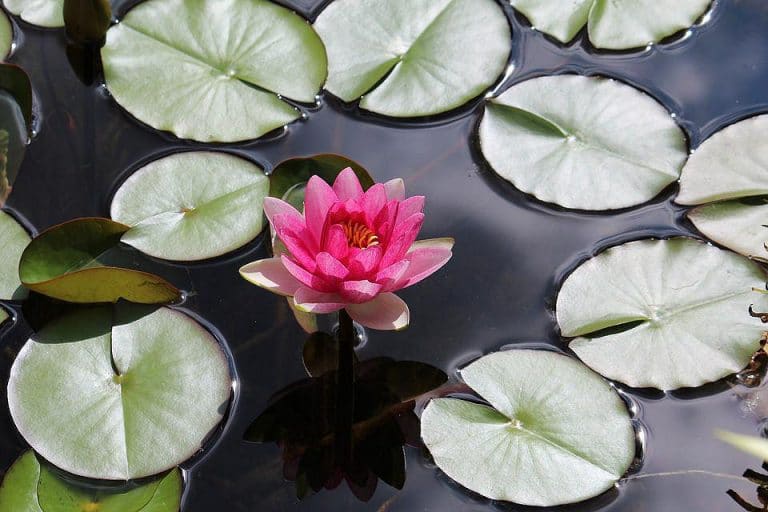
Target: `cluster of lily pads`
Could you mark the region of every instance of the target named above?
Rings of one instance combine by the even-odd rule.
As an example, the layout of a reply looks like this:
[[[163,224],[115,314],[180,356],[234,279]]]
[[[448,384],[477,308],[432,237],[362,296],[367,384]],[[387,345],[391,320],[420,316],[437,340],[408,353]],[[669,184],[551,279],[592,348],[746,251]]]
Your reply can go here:
[[[614,210],[643,204],[680,179],[679,204],[699,205],[687,215],[704,235],[743,256],[692,239],[642,240],[611,248],[583,263],[563,282],[555,308],[560,329],[583,364],[555,351],[516,350],[487,355],[461,371],[463,380],[486,404],[451,397],[432,400],[423,413],[421,435],[439,468],[464,486],[490,498],[543,506],[581,501],[606,491],[626,473],[636,455],[634,420],[617,390],[604,379],[665,390],[702,385],[743,369],[758,346],[765,326],[745,313],[751,302],[766,310],[768,299],[751,291],[764,285],[764,269],[746,257],[763,257],[767,154],[739,151],[767,133],[765,116],[742,121],[711,137],[690,157],[684,133],[667,110],[644,92],[608,78],[565,75],[528,79],[485,101],[477,135],[484,157],[498,175],[542,201],[578,210]],[[25,345],[14,364],[9,384],[8,403],[19,431],[46,463],[27,453],[13,466],[0,489],[0,510],[40,510],[54,492],[82,508],[84,503],[117,503],[114,509],[156,512],[178,509],[182,483],[176,466],[194,454],[221,420],[231,394],[231,371],[219,341],[179,308],[136,306],[178,303],[184,295],[164,278],[116,265],[124,243],[150,256],[173,261],[199,261],[227,254],[254,240],[265,227],[260,204],[268,194],[301,205],[304,182],[314,173],[328,180],[350,164],[366,185],[373,181],[359,166],[334,155],[287,161],[267,175],[258,165],[221,150],[170,154],[132,172],[113,196],[109,219],[78,219],[49,229],[32,240],[12,216],[0,211],[0,237],[5,255],[0,270],[0,300],[24,301],[28,290],[79,306],[47,322]],[[511,50],[510,23],[494,0],[335,0],[310,24],[292,11],[265,0],[231,0],[223,10],[212,1],[145,0],[109,29],[101,55],[106,85],[117,102],[143,124],[200,142],[235,142],[260,137],[302,117],[322,89],[375,115],[403,118],[433,116],[461,107],[491,88],[505,71]],[[565,43],[586,26],[590,43],[601,49],[630,49],[656,43],[694,24],[709,9],[710,0],[639,2],[579,0],[564,9],[560,0],[510,0],[536,28]],[[267,429],[273,419],[322,388],[324,368],[285,402],[272,404],[248,434],[254,440],[293,441]],[[64,24],[63,0],[3,0],[7,10],[43,27]],[[91,490],[55,468],[83,477],[122,481],[171,472],[129,491],[112,486]],[[0,106],[26,122],[32,95],[22,97],[2,78]],[[20,135],[11,126],[0,137],[7,169],[17,165]],[[304,465],[295,476],[313,489],[324,485],[328,476]],[[11,48],[12,26],[0,19],[0,42]],[[413,393],[401,393],[381,407],[412,401]],[[306,330],[317,330],[313,317],[295,313]],[[0,199],[9,189],[0,172]],[[325,439],[323,430],[309,434]]]

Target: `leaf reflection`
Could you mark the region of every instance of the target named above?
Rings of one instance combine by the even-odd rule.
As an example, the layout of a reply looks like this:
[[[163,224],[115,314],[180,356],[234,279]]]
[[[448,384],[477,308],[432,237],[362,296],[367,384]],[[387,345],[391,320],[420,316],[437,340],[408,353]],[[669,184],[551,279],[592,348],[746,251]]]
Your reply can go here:
[[[304,350],[304,365],[311,377],[294,383],[274,394],[263,412],[245,432],[245,440],[262,443],[275,442],[283,449],[284,477],[296,482],[298,498],[303,498],[322,489],[336,489],[345,479],[356,498],[367,502],[375,492],[379,479],[397,489],[402,489],[406,478],[404,445],[420,446],[420,425],[414,409],[418,397],[444,384],[448,379],[444,372],[427,364],[381,357],[354,363],[354,384],[352,389],[341,387],[337,383],[347,381],[338,370],[338,342],[328,334],[316,333],[308,338]]]
[[[754,505],[744,498],[740,496],[737,492],[731,489],[726,492],[740,507],[749,512],[764,512],[768,511],[768,474],[761,474],[748,468],[743,474],[743,476],[757,485],[756,495],[759,505]],[[768,471],[768,461],[761,465],[764,470]]]

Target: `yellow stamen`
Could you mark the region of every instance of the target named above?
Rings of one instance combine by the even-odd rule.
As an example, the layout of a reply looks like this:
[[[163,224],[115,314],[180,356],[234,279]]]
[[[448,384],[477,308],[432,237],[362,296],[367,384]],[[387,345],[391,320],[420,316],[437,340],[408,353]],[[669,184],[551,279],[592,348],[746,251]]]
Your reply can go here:
[[[342,224],[348,243],[351,247],[355,247],[363,249],[379,245],[379,240],[377,235],[369,228],[365,225],[358,222],[348,221]]]

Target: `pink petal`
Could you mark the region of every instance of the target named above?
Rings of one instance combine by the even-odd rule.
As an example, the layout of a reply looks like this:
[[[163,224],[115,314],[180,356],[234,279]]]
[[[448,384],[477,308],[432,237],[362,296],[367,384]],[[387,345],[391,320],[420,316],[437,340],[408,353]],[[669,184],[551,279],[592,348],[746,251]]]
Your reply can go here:
[[[387,244],[386,252],[382,258],[380,265],[383,269],[402,259],[417,237],[423,223],[424,218],[424,214],[420,213],[416,213],[408,218],[404,221],[395,226],[391,238]]]
[[[279,238],[283,243],[289,254],[301,265],[309,272],[314,272],[316,267],[315,258],[315,251],[306,246],[307,238],[289,229],[283,229],[279,234]]]
[[[339,293],[346,303],[362,303],[370,301],[381,291],[382,287],[380,284],[368,281],[369,280],[361,280],[357,281],[346,281],[342,283]]]
[[[405,272],[398,281],[394,289],[401,289],[412,285],[426,278],[438,270],[448,262],[452,256],[452,248],[454,244],[454,240],[450,238],[443,238],[439,239],[432,239],[415,242],[406,255],[409,265]]]
[[[274,293],[286,296],[293,296],[301,284],[294,276],[287,271],[280,258],[270,258],[256,261],[248,264],[242,267],[239,272],[243,278],[252,283]]]
[[[318,246],[321,242],[322,232],[327,215],[331,207],[338,199],[335,192],[324,180],[317,176],[312,176],[307,184],[304,204],[306,225]]]
[[[310,288],[300,287],[294,296],[294,304],[299,310],[308,313],[322,314],[337,311],[343,308],[345,304],[337,294],[319,292]]]
[[[389,293],[384,293],[379,295],[373,300],[369,302],[361,304],[355,304],[346,306],[346,310],[353,319],[362,325],[373,329],[382,330],[401,330],[408,326],[409,322],[409,310],[406,303],[396,295]]]
[[[375,281],[383,286],[382,291],[386,292],[393,291],[410,264],[409,260],[401,260],[381,270],[376,274]]]
[[[404,182],[402,178],[395,178],[384,183],[385,188],[387,197],[390,200],[394,200],[401,201],[405,199],[405,187]]]
[[[399,203],[399,207],[395,223],[400,224],[408,218],[417,213],[423,212],[425,201],[424,196],[412,196]]]
[[[387,202],[386,191],[383,184],[377,183],[370,188],[364,193],[359,202],[364,212],[366,220],[368,225],[373,225],[379,214],[386,204]]]
[[[279,215],[284,215],[298,217],[300,220],[301,225],[304,225],[303,216],[295,208],[286,202],[276,198],[270,197],[265,197],[263,204],[263,209],[270,223],[274,225],[273,219]]]
[[[322,275],[332,281],[334,280],[339,281],[344,279],[349,275],[349,271],[346,266],[339,261],[330,254],[326,252],[319,252],[316,258],[317,268]]]
[[[349,251],[349,247],[346,235],[343,228],[338,224],[334,224],[329,227],[326,233],[326,238],[323,243],[322,249],[330,254],[338,260],[344,260],[347,256]]]
[[[369,279],[377,267],[382,256],[383,250],[381,246],[374,246],[361,250],[348,260],[348,265],[352,278],[357,279],[365,278]]]
[[[294,276],[297,280],[305,286],[321,292],[329,292],[333,291],[335,287],[321,278],[310,272],[292,260],[286,255],[281,255],[281,261],[290,274]]]
[[[348,167],[339,174],[334,182],[333,189],[336,193],[340,201],[345,201],[357,198],[363,194],[363,189],[357,177],[352,169]]]

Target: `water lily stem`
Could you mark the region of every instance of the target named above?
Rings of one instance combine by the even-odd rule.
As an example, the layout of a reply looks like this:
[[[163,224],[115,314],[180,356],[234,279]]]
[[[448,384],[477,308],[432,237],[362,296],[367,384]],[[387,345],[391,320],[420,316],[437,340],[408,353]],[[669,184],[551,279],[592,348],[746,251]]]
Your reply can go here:
[[[352,460],[352,428],[354,417],[354,403],[355,399],[354,392],[354,361],[355,331],[352,318],[343,308],[339,313],[339,320],[338,339],[339,345],[338,358],[336,435],[337,447],[337,455],[340,464],[345,465]]]
[[[701,475],[713,477],[744,482],[748,483],[752,483],[750,480],[742,476],[716,472],[705,470],[690,469],[688,470],[684,470],[664,472],[639,474],[640,475],[632,475],[622,479],[621,482],[625,482],[655,477],[685,476],[690,475]]]

